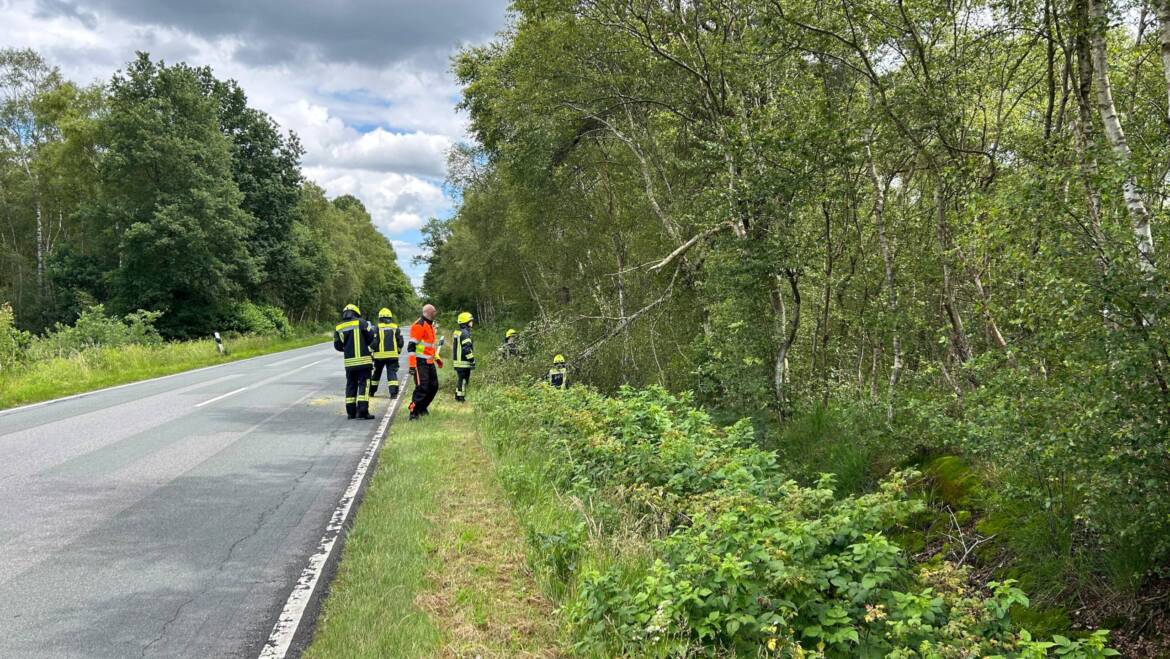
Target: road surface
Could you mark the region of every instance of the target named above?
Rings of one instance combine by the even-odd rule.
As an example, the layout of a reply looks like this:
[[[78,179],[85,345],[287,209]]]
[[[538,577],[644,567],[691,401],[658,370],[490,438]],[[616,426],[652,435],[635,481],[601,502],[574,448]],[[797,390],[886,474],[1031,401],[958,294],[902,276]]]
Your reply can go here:
[[[340,356],[328,345],[318,345],[0,414],[0,639],[0,657],[256,657],[350,479],[378,422],[347,421],[343,407],[344,374]],[[379,416],[389,407],[384,384],[372,410]]]

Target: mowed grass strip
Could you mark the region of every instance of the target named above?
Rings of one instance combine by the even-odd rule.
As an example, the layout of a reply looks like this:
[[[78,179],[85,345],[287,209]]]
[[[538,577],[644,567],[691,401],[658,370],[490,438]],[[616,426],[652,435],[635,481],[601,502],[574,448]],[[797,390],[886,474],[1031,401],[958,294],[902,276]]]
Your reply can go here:
[[[543,597],[527,568],[521,532],[495,480],[492,463],[481,444],[472,404],[456,405],[445,385],[428,418],[409,424],[404,409],[391,430],[377,469],[349,535],[339,570],[306,657],[317,659],[364,657],[560,657],[551,604]]]
[[[325,342],[328,337],[320,332],[287,338],[262,336],[246,336],[225,340],[230,353],[220,356],[213,340],[199,340],[167,343],[158,345],[131,345],[89,349],[69,357],[58,357],[22,367],[14,372],[0,375],[0,409],[38,402],[214,365]]]

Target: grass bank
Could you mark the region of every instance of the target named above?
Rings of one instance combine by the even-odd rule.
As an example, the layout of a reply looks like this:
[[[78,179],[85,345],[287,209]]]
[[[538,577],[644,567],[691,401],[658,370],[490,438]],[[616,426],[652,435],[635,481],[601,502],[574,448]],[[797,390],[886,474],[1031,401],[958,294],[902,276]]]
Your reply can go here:
[[[149,345],[135,344],[85,349],[70,356],[52,358],[21,366],[17,370],[0,375],[0,409],[33,403],[203,367],[306,346],[326,341],[328,337],[320,331],[305,329],[287,337],[249,335],[224,339],[229,353],[220,356],[213,340],[198,340]]]
[[[430,415],[420,422],[406,422],[405,409],[391,430],[371,483],[347,539],[338,573],[324,604],[316,635],[305,656],[314,659],[369,657],[542,657],[558,655],[552,611],[526,568],[522,535],[496,482],[493,466],[482,446],[474,406],[453,403],[449,383],[445,383]]]

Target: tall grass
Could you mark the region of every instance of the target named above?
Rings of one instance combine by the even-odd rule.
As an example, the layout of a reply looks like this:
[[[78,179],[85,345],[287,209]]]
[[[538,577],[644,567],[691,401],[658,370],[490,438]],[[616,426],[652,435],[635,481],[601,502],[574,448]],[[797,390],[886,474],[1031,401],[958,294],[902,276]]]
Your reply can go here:
[[[315,344],[327,340],[327,336],[314,328],[303,328],[288,337],[246,335],[224,339],[229,351],[224,355],[219,354],[214,340],[199,340],[146,345],[134,344],[86,349],[67,356],[54,357],[22,365],[16,369],[0,373],[0,409],[41,401],[202,367]]]

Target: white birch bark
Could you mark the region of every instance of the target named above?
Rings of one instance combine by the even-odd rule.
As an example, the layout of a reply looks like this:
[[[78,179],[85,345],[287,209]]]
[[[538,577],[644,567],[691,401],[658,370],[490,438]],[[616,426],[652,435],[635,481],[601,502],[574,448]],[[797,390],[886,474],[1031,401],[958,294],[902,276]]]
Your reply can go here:
[[[1154,245],[1152,237],[1150,212],[1138,189],[1134,175],[1129,171],[1132,163],[1132,154],[1117,111],[1110,82],[1106,38],[1108,19],[1103,0],[1089,0],[1091,32],[1090,41],[1092,62],[1098,109],[1105,133],[1115,156],[1126,172],[1123,184],[1123,193],[1131,221],[1131,225],[1139,255],[1139,268],[1146,272],[1153,271]]]

